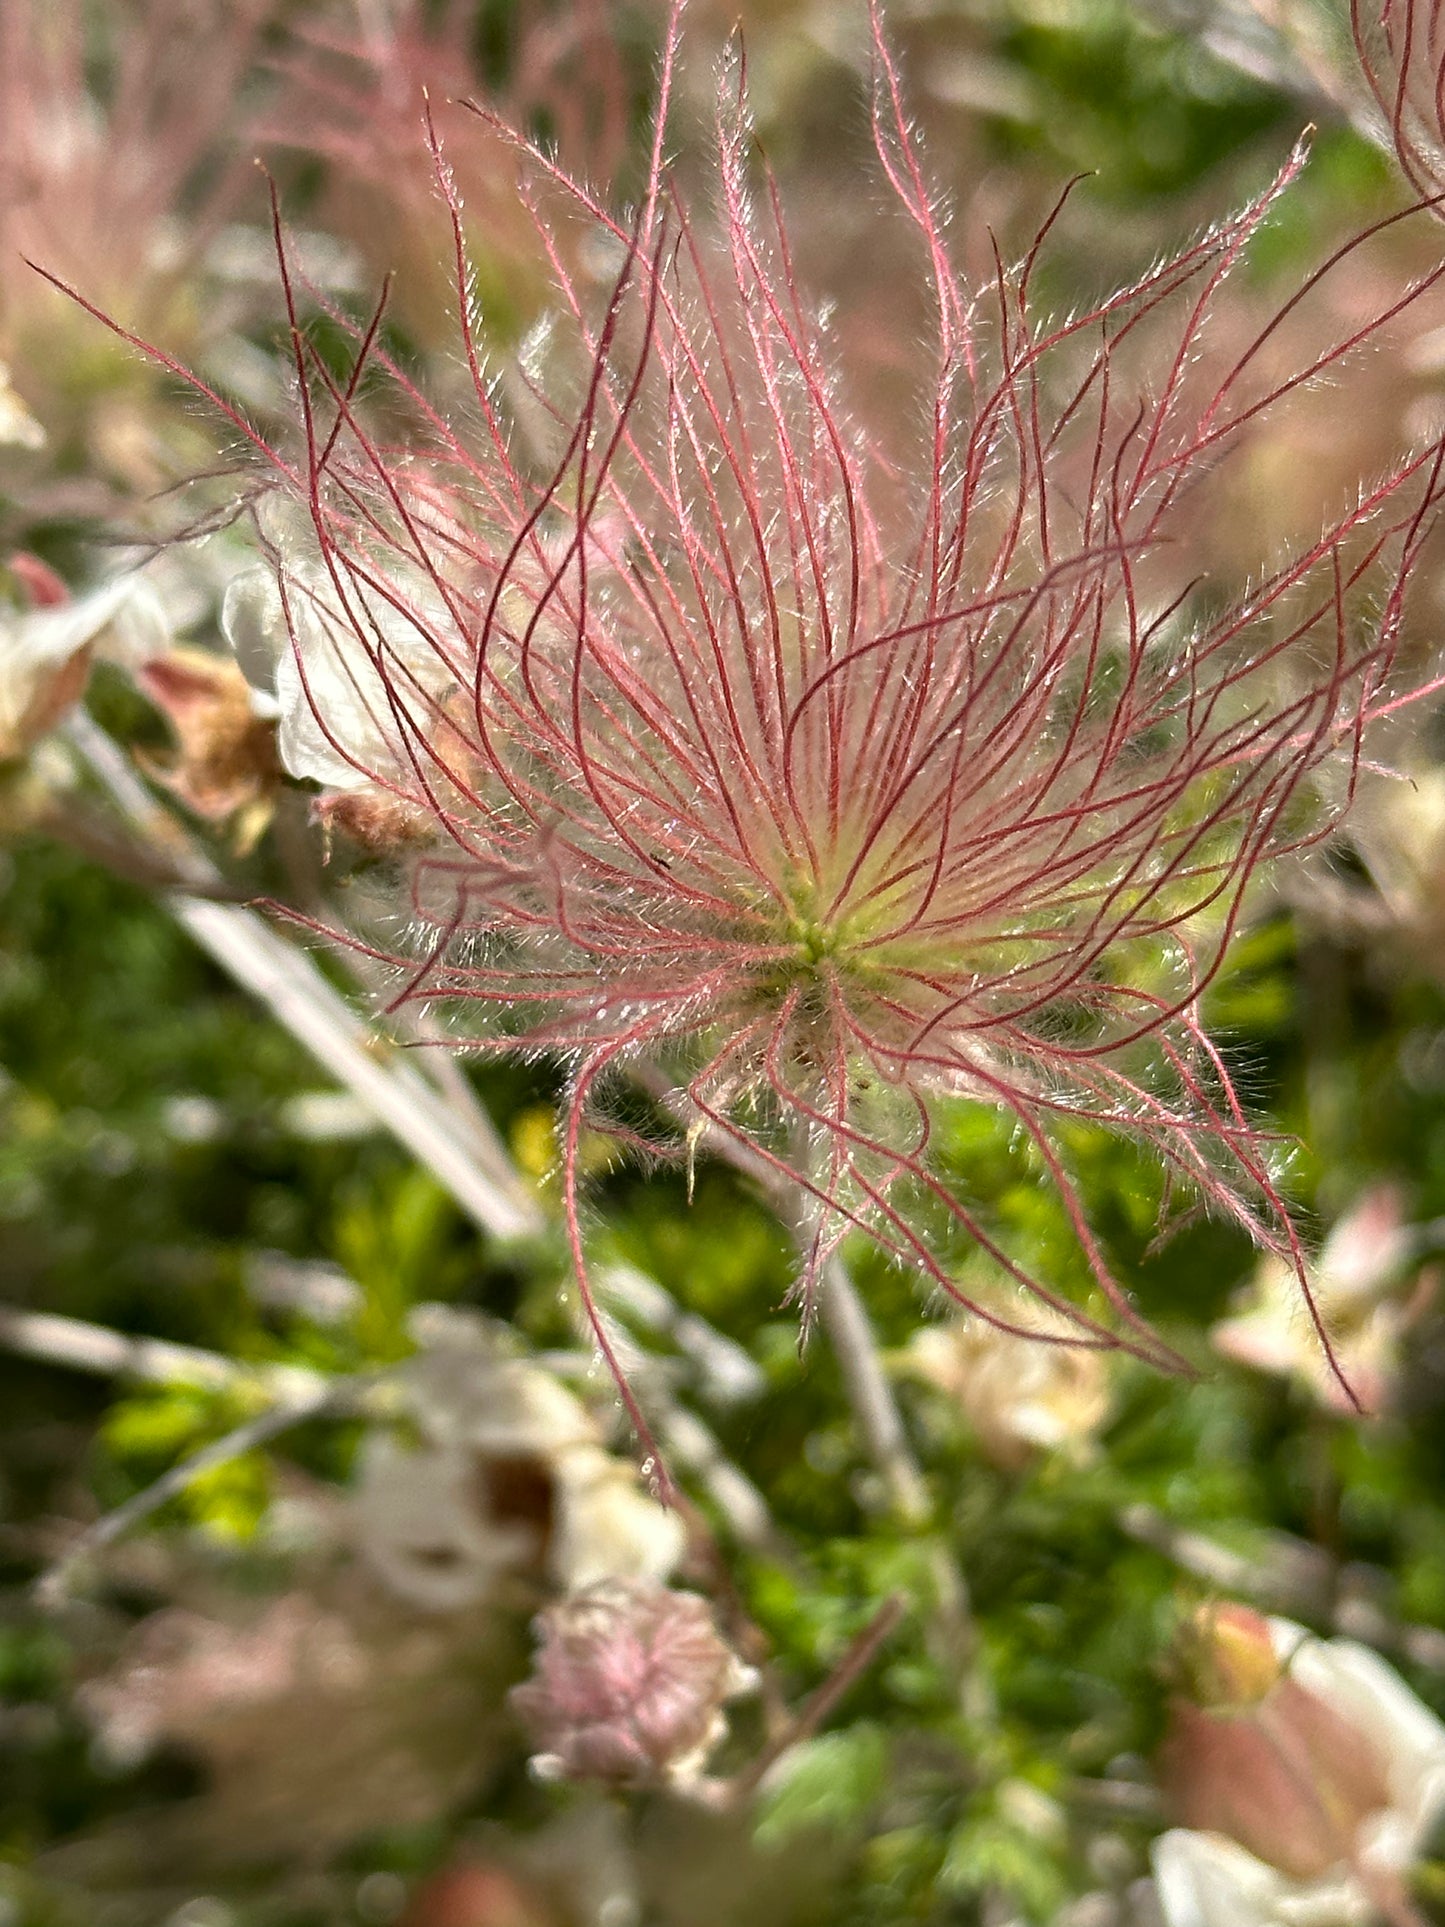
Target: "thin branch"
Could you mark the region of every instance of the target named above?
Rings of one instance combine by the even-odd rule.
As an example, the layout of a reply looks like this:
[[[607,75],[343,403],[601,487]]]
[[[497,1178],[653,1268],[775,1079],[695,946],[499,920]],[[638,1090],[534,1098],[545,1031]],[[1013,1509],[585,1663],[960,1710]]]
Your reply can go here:
[[[632,1265],[613,1264],[598,1271],[597,1288],[613,1307],[620,1308],[631,1322],[660,1337],[671,1340],[691,1366],[699,1392],[715,1407],[743,1404],[761,1395],[766,1388],[766,1375],[743,1347],[699,1315],[683,1308],[663,1284]]]
[[[659,1400],[653,1391],[648,1400],[658,1411],[658,1421],[663,1447],[679,1466],[691,1473],[703,1487],[734,1540],[748,1551],[793,1569],[797,1565],[794,1553],[777,1528],[762,1492],[726,1455],[714,1434],[696,1415],[671,1400]]]
[[[374,1373],[332,1378],[309,1368],[278,1363],[240,1363],[218,1353],[148,1337],[137,1337],[73,1318],[0,1306],[0,1348],[47,1364],[99,1376],[136,1379],[146,1383],[190,1385],[221,1393],[259,1392],[274,1401],[268,1409],[187,1457],[142,1491],[86,1528],[61,1558],[36,1581],[36,1592],[45,1604],[56,1605],[66,1597],[81,1569],[105,1548],[187,1488],[195,1478],[246,1453],[301,1422],[328,1412],[360,1410],[384,1390],[384,1381]]]
[[[839,1363],[845,1389],[866,1448],[888,1492],[890,1504],[904,1523],[918,1527],[930,1518],[932,1507],[927,1484],[912,1452],[867,1312],[841,1260],[835,1256],[827,1265],[819,1295],[819,1318]]]
[[[696,1477],[735,1540],[747,1550],[789,1567],[796,1564],[794,1552],[777,1528],[762,1492],[725,1453],[715,1434],[697,1415],[677,1402],[668,1386],[667,1362],[629,1347],[626,1358],[628,1372],[642,1379],[649,1410],[656,1413],[658,1429],[669,1457]],[[596,1356],[592,1350],[539,1352],[532,1362],[561,1378],[592,1378],[596,1369]]]
[[[63,1603],[78,1576],[98,1554],[188,1488],[197,1478],[250,1452],[304,1421],[332,1412],[354,1409],[376,1382],[371,1374],[322,1382],[307,1395],[283,1401],[192,1453],[135,1495],[85,1528],[64,1555],[36,1582],[36,1596],[45,1604],[53,1606]]]
[[[819,1316],[838,1359],[846,1393],[865,1446],[881,1477],[890,1508],[912,1529],[923,1528],[934,1511],[926,1479],[913,1454],[868,1316],[841,1259],[835,1255],[826,1265],[819,1297]],[[931,1574],[936,1591],[936,1615],[929,1629],[931,1645],[959,1683],[964,1716],[981,1727],[993,1724],[997,1709],[991,1684],[982,1666],[968,1583],[953,1553],[940,1536],[930,1546]],[[742,1174],[758,1183],[795,1238],[799,1237],[798,1201],[774,1168],[743,1143],[714,1130],[703,1129],[699,1140]],[[656,1066],[643,1063],[629,1066],[633,1081],[684,1129],[694,1130],[698,1121],[687,1099]]]
[[[814,1735],[868,1670],[906,1613],[907,1601],[898,1593],[886,1599],[819,1688],[812,1694],[786,1729],[764,1748],[757,1758],[725,1786],[725,1798],[729,1804],[738,1805],[755,1791],[770,1769],[788,1752]]]
[[[309,1368],[278,1363],[239,1364],[221,1354],[150,1337],[137,1337],[73,1318],[0,1306],[0,1348],[38,1361],[99,1376],[133,1378],[149,1383],[186,1384],[220,1392],[257,1388],[282,1402],[300,1403],[331,1387],[335,1381]]]
[[[82,711],[65,726],[70,743],[136,831],[170,860],[184,885],[161,898],[187,933],[238,983],[257,997],[295,1038],[387,1128],[442,1183],[472,1220],[490,1236],[506,1239],[535,1235],[545,1228],[545,1218],[491,1133],[490,1144],[473,1107],[459,1130],[453,1092],[445,1097],[412,1062],[379,1058],[374,1036],[307,954],[280,936],[255,910],[196,894],[214,890],[222,879],[198,845],[154,799],[108,736]]]

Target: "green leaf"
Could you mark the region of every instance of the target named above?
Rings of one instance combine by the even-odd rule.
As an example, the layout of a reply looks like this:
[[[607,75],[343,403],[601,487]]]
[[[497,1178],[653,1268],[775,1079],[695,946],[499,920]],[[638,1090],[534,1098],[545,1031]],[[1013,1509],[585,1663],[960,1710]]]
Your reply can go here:
[[[963,1898],[976,1898],[989,1890],[1001,1891],[1033,1920],[1051,1921],[1069,1893],[1056,1858],[1034,1832],[1028,1832],[993,1812],[984,1817],[973,1817],[959,1825],[950,1837],[938,1879],[939,1890]]]
[[[826,1734],[793,1749],[773,1772],[763,1797],[755,1836],[762,1847],[779,1847],[797,1833],[812,1829],[845,1830],[860,1826],[881,1797],[887,1781],[890,1755],[888,1740],[881,1729],[867,1722],[842,1731]]]

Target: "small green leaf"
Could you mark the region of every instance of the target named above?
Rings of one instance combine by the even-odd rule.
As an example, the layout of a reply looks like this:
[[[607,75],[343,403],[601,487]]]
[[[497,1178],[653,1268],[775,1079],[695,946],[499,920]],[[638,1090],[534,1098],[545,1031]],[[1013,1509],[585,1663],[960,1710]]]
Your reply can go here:
[[[827,1734],[794,1748],[775,1771],[763,1796],[756,1836],[760,1846],[778,1848],[795,1834],[811,1829],[847,1830],[861,1824],[882,1795],[887,1779],[890,1752],[885,1734],[877,1727],[863,1723],[843,1731]]]

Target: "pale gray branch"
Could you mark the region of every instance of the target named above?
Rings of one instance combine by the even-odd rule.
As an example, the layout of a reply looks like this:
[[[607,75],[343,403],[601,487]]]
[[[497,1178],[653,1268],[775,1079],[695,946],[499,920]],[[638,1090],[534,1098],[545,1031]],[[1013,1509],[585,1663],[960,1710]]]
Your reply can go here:
[[[915,1526],[930,1517],[931,1503],[927,1485],[910,1448],[893,1391],[886,1374],[867,1312],[841,1260],[835,1256],[826,1266],[818,1299],[818,1315],[839,1363],[847,1394],[867,1449],[887,1489],[892,1506],[904,1521]]]
[[[1160,1553],[1178,1568],[1218,1591],[1242,1597],[1267,1610],[1297,1617],[1330,1632],[1353,1638],[1432,1670],[1445,1673],[1445,1630],[1395,1619],[1372,1593],[1368,1568],[1342,1566],[1321,1548],[1277,1530],[1260,1534],[1251,1553],[1240,1552],[1195,1529],[1180,1525],[1149,1505],[1135,1504],[1123,1509],[1118,1522],[1126,1535]]]
[[[444,1093],[414,1063],[381,1056],[375,1036],[304,951],[285,939],[255,910],[182,891],[167,892],[162,899],[188,934],[241,986],[251,992],[447,1189],[478,1226],[492,1236],[509,1239],[538,1233],[546,1222],[474,1100],[465,1112],[457,1107],[454,1085]],[[200,847],[154,799],[110,738],[81,711],[66,726],[71,744],[132,826],[163,851],[180,878],[200,892],[214,887],[220,877]]]
[[[0,1348],[49,1364],[101,1376],[137,1378],[143,1382],[188,1384],[212,1390],[233,1390],[251,1384],[280,1400],[303,1401],[334,1382],[309,1368],[277,1363],[239,1364],[217,1353],[154,1338],[130,1336],[105,1327],[63,1316],[0,1306]]]
[[[204,1446],[169,1469],[147,1487],[85,1528],[64,1554],[37,1582],[36,1593],[48,1605],[62,1602],[75,1579],[95,1556],[180,1494],[197,1478],[250,1452],[298,1424],[331,1411],[350,1406],[374,1380],[359,1377],[324,1381],[305,1395],[285,1400]]]

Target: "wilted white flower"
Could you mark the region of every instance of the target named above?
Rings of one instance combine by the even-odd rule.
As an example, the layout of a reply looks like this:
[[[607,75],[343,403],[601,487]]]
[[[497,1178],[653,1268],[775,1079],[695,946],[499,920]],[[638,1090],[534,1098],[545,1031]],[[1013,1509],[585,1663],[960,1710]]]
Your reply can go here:
[[[1155,1884],[1166,1927],[1358,1927],[1377,1918],[1400,1917],[1405,1878],[1445,1810],[1445,1728],[1376,1654],[1351,1640],[1320,1641],[1293,1623],[1225,1606],[1212,1617],[1211,1676],[1200,1703],[1179,1699],[1161,1765],[1167,1796],[1186,1824],[1164,1834],[1153,1846]]]
[[[412,1437],[378,1429],[365,1443],[355,1501],[363,1550],[384,1578],[404,1597],[439,1610],[454,1609],[489,1596],[508,1575],[534,1575],[566,1593],[606,1578],[666,1578],[684,1548],[682,1521],[643,1491],[634,1466],[604,1450],[586,1408],[551,1377],[527,1361],[500,1354],[482,1326],[454,1313],[436,1321],[425,1348],[404,1368],[405,1408]]]
[[[1006,1470],[1021,1471],[1042,1450],[1082,1454],[1109,1414],[1111,1402],[1109,1363],[1100,1351],[1079,1347],[1076,1330],[1059,1314],[1019,1295],[1016,1302],[989,1305],[1001,1322],[964,1314],[920,1330],[904,1354],[910,1367],[958,1405],[988,1459]]]
[[[366,1671],[366,1657],[344,1619],[297,1592],[274,1601],[251,1627],[239,1627],[179,1608],[163,1609],[142,1622],[121,1665],[82,1688],[79,1702],[95,1723],[104,1752],[119,1764],[134,1764],[164,1739],[199,1742],[223,1724],[228,1711],[276,1704],[304,1677],[323,1690],[350,1691]]]
[[[169,650],[141,666],[135,678],[140,689],[167,718],[175,740],[174,754],[161,760],[137,750],[137,759],[151,778],[167,789],[192,813],[211,823],[233,822],[240,847],[248,849],[269,823],[279,774],[272,725],[258,713],[253,694],[234,662],[211,651],[184,647]]]
[[[510,1699],[535,1743],[534,1771],[546,1778],[597,1779],[632,1785],[695,1783],[725,1731],[724,1703],[751,1688],[756,1678],[718,1635],[705,1599],[645,1581],[608,1581],[550,1606],[537,1620],[541,1643],[533,1678],[512,1691]]]
[[[1409,1289],[1409,1262],[1417,1246],[1414,1231],[1405,1221],[1397,1189],[1381,1184],[1368,1189],[1336,1224],[1310,1271],[1313,1305],[1328,1334],[1345,1378],[1366,1411],[1376,1411],[1386,1403],[1399,1360],[1401,1341],[1419,1304]],[[1211,1341],[1222,1354],[1253,1368],[1297,1379],[1326,1407],[1347,1413],[1355,1409],[1347,1400],[1337,1375],[1326,1363],[1313,1319],[1300,1297],[1296,1273],[1272,1255],[1264,1257],[1236,1312],[1212,1328]]]
[[[179,1749],[202,1771],[203,1784],[193,1797],[148,1813],[146,1827],[112,1834],[128,1882],[159,1888],[170,1884],[182,1868],[323,1863],[359,1837],[387,1828],[436,1827],[514,1755],[515,1739],[503,1714],[503,1688],[515,1669],[513,1636],[494,1613],[421,1614],[390,1598],[347,1561],[303,1566],[296,1585],[281,1597],[220,1596],[213,1571],[202,1572],[181,1555],[142,1561],[149,1580],[196,1597],[196,1606],[170,1604],[140,1619],[79,1692],[79,1706],[105,1755],[128,1766],[158,1747]],[[88,1843],[101,1854],[103,1835]]]
[[[52,593],[40,605],[21,611],[0,607],[0,758],[22,755],[81,698],[92,662],[102,658],[133,669],[166,648],[171,629],[162,604],[148,583],[136,575],[123,575],[74,600],[60,600]]]

